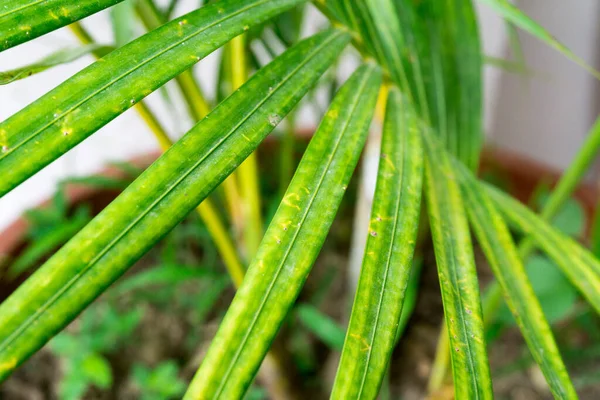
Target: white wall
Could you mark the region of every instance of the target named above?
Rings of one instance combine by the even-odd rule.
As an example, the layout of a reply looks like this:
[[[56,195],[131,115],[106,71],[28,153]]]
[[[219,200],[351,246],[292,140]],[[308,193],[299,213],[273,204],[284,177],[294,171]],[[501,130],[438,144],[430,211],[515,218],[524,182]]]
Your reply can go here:
[[[591,75],[556,51],[527,34],[521,34],[522,47],[529,67],[533,71],[533,76],[521,76],[504,72],[500,72],[498,91],[495,95],[493,117],[489,126],[492,143],[524,154],[544,163],[560,168],[566,167],[572,159],[599,113],[598,94],[599,84]],[[598,69],[600,58],[600,2],[596,0],[520,0],[518,5],[588,63]]]

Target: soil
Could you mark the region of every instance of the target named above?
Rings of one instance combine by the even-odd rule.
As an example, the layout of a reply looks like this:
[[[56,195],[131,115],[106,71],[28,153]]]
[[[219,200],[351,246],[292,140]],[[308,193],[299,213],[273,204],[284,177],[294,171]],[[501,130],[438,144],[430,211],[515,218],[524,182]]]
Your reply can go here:
[[[139,398],[139,393],[127,379],[117,379],[128,375],[133,359],[153,366],[166,359],[175,359],[183,366],[181,374],[184,379],[191,379],[212,337],[216,332],[220,318],[233,296],[233,290],[229,289],[223,295],[208,322],[199,328],[204,339],[192,353],[186,348],[186,339],[197,327],[189,326],[184,317],[170,312],[150,307],[137,331],[134,342],[124,350],[108,355],[116,381],[111,391],[103,391],[93,388],[86,393],[85,400],[126,400]],[[427,384],[436,348],[443,312],[433,254],[429,250],[425,258],[417,303],[409,324],[394,353],[390,368],[390,391],[392,399],[414,400],[427,398]],[[0,398],[10,400],[31,400],[58,399],[56,394],[61,375],[61,363],[47,348],[35,355],[13,374],[0,388]],[[349,296],[345,283],[344,270],[347,260],[343,251],[336,251],[331,239],[326,246],[327,251],[320,256],[301,296],[300,301],[310,298],[322,284],[323,280],[334,268],[336,277],[323,300],[321,310],[342,324],[347,320]],[[537,367],[528,367],[494,378],[494,389],[497,399],[532,400],[553,399]],[[327,389],[332,383],[339,358],[339,353],[332,351],[315,337],[311,337],[311,345],[318,356],[321,369],[300,380],[296,373],[294,382],[301,398],[327,399]],[[491,348],[490,361],[494,371],[512,363],[523,355],[524,343],[516,328],[503,333],[502,337]],[[600,385],[596,384],[578,390],[581,399],[600,399]],[[435,399],[453,399],[451,381],[448,386],[428,398]],[[483,262],[478,275],[483,285],[492,277]],[[152,264],[153,260],[145,258],[128,273],[134,274]],[[287,333],[285,327],[279,336],[279,345],[285,344]]]

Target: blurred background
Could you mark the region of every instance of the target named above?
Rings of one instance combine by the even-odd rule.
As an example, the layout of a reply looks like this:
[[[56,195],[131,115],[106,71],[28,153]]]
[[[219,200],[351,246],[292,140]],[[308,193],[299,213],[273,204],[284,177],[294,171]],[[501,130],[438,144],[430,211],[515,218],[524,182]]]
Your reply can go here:
[[[599,82],[578,66],[544,44],[526,34],[518,33],[527,68],[526,72],[512,72],[504,68],[488,65],[485,72],[485,127],[489,145],[511,150],[555,168],[562,169],[567,165],[581,144],[600,109]],[[135,110],[129,110],[50,166],[0,200],[0,229],[6,227],[25,210],[36,205],[53,193],[58,182],[68,176],[88,175],[98,171],[110,161],[125,160],[159,149]],[[598,68],[600,64],[600,3],[596,0],[579,0],[572,2],[557,0],[520,0],[519,6],[588,63]],[[85,56],[72,63],[53,68],[32,77],[0,87],[0,119],[4,120],[92,62],[92,56]],[[0,71],[16,68],[65,47],[75,46],[79,43],[69,30],[65,28],[0,54]],[[511,46],[504,22],[486,7],[478,4],[485,56],[503,59],[511,57]],[[195,67],[194,72],[208,96],[215,92],[219,51],[203,60]],[[174,107],[169,114],[166,107],[153,107],[169,131],[183,133],[192,125],[180,107]],[[113,41],[108,12],[102,12],[85,20],[84,25],[95,34],[100,43],[109,43]],[[316,10],[311,9],[303,29],[307,34],[325,23]],[[180,0],[175,13],[180,16],[197,6],[197,0]],[[298,120],[298,125],[311,129],[317,122],[308,109]],[[157,92],[148,97],[150,105],[161,103],[161,95]],[[600,165],[589,174],[589,179],[595,179],[600,172]],[[341,67],[351,71],[352,65]]]

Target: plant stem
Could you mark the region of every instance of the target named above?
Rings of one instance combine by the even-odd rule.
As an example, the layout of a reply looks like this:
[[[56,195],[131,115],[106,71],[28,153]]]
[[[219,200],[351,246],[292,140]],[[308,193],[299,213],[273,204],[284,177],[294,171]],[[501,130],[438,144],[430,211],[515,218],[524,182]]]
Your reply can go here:
[[[261,210],[261,200],[258,179],[258,165],[256,153],[252,153],[240,166],[238,170],[239,181],[241,190],[245,223],[244,226],[244,240],[246,257],[249,259],[253,258],[257,250],[263,235],[263,230]],[[232,86],[235,91],[246,82],[248,75],[245,42],[246,35],[242,34],[232,39],[230,43],[231,56]]]
[[[172,145],[172,141],[168,136],[166,132],[152,112],[144,101],[137,103],[135,107],[139,115],[144,121],[154,135],[158,142],[160,147],[165,151]]]
[[[430,396],[442,388],[449,369],[450,359],[450,345],[448,333],[445,322],[443,320],[442,322],[436,350],[436,355],[433,363],[431,372],[428,383],[427,390]]]
[[[205,117],[210,111],[211,107],[206,100],[198,83],[194,77],[191,70],[186,70],[176,77],[175,81],[183,96],[188,107],[188,111],[195,123]],[[164,17],[157,8],[153,1],[149,0],[136,1],[136,11],[145,28],[149,31],[157,28],[167,22]]]
[[[233,281],[237,287],[241,284],[244,274],[244,270],[241,263],[238,258],[235,248],[214,206],[208,198],[197,207],[197,211],[200,217],[204,222],[214,242]],[[162,150],[165,151],[172,146],[172,142],[165,130],[149,108],[142,100],[134,107],[140,116],[145,122],[156,138]],[[70,25],[71,30],[83,44],[91,44],[94,42],[91,36],[79,22]]]
[[[187,70],[174,79],[187,105],[189,115],[196,123],[206,116],[210,111],[210,107],[191,71]],[[230,218],[234,227],[234,235],[237,240],[240,234],[240,227],[244,220],[241,208],[241,202],[235,175],[231,174],[224,182],[222,186],[224,190]],[[145,28],[149,31],[155,29],[167,22],[152,0],[141,0],[136,3],[136,11]]]
[[[295,149],[295,115],[292,111],[286,119],[286,126],[281,143],[280,174],[280,185],[279,194],[282,199],[290,183],[293,176],[295,163],[294,159]]]

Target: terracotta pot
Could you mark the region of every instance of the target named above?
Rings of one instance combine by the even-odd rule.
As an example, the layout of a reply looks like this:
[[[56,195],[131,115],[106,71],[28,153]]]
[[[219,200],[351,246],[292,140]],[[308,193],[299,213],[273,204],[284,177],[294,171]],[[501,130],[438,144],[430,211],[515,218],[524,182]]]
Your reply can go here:
[[[483,152],[481,172],[493,172],[506,178],[510,185],[510,193],[523,202],[527,202],[540,183],[555,184],[560,176],[560,171],[556,170],[515,153],[504,150],[488,148]],[[74,205],[86,203],[91,205],[93,213],[98,213],[118,195],[118,191],[97,189],[75,184],[69,184],[66,189],[69,204]],[[26,235],[28,224],[26,219],[20,218],[6,229],[0,233],[0,259],[19,254],[26,244]],[[598,199],[598,187],[585,183],[578,187],[575,196],[581,203],[586,213],[588,233]],[[159,151],[132,160],[131,163],[142,168],[146,167],[159,156]],[[115,168],[107,168],[101,172],[101,175],[112,177],[123,177],[123,173]],[[311,135],[309,130],[303,130],[297,135],[307,142]],[[274,145],[275,140],[269,140],[265,143],[265,147],[270,148]],[[42,203],[39,207],[43,207],[48,204],[49,200]]]

